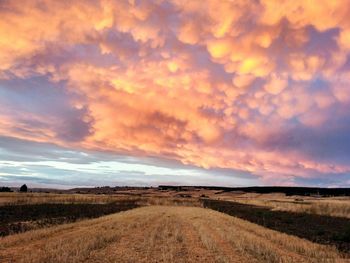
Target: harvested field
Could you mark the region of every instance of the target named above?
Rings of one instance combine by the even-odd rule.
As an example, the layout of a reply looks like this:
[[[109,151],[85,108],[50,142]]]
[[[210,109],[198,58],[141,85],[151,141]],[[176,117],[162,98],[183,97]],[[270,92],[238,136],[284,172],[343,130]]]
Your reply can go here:
[[[42,193],[20,193],[14,192],[12,193],[0,193],[0,206],[13,205],[21,205],[44,204],[103,204],[115,202],[126,201],[135,201],[139,200],[139,197],[131,197],[123,195],[112,195],[80,194],[72,194]]]
[[[324,215],[329,216],[350,218],[350,197],[348,196],[320,197],[322,196],[287,196],[282,193],[263,194],[255,193],[221,192],[211,196],[210,198],[238,202],[244,204],[256,205],[270,208],[274,210],[296,212]]]
[[[190,198],[145,197],[132,197],[105,195],[56,194],[46,194],[30,193],[26,194],[10,193],[0,194],[0,222],[0,236],[5,236],[11,234],[23,232],[33,229],[47,227],[53,225],[62,224],[88,218],[93,218],[142,206],[156,205],[191,206],[202,206],[201,200]]]
[[[105,204],[49,204],[51,203],[44,204],[5,206],[0,206],[0,236],[5,236],[10,234],[22,232],[55,224],[59,224],[77,221],[77,220],[87,218],[94,218],[105,215],[127,210],[138,207],[138,203],[135,201],[123,201],[121,202],[116,202]]]
[[[267,229],[261,226],[208,209],[191,207],[149,206],[89,220],[23,233],[2,238],[0,244],[0,262],[24,262],[28,263],[43,262],[49,263],[66,262],[167,262],[328,262],[350,262],[335,247],[316,244],[309,241]]]
[[[0,193],[0,207],[5,206],[32,205],[37,204],[103,204],[129,202],[134,202],[140,205],[164,205],[201,206],[201,201],[198,199],[199,195],[195,198],[190,197],[186,198],[176,196],[178,193],[157,192],[150,190],[149,194],[144,191],[134,191],[133,196],[128,195],[128,191],[121,194],[115,194],[111,195],[105,194],[69,194],[41,193]]]
[[[318,214],[299,213],[284,211],[275,211],[268,208],[228,201],[224,201],[204,199],[203,201],[204,207],[210,208],[263,226],[277,231],[307,239],[313,242],[324,244],[331,244],[337,246],[341,251],[350,252],[350,219],[335,217],[318,215]]]

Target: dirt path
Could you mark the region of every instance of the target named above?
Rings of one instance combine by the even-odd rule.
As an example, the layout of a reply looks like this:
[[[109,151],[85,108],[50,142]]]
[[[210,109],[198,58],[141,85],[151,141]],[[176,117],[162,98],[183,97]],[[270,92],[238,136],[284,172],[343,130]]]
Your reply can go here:
[[[132,210],[91,220],[44,229],[11,236],[0,239],[0,262],[36,263],[41,262],[49,263],[70,262],[107,263],[120,262],[244,262],[348,262],[333,248],[319,245],[294,237],[285,235],[208,209],[188,207],[151,206]]]

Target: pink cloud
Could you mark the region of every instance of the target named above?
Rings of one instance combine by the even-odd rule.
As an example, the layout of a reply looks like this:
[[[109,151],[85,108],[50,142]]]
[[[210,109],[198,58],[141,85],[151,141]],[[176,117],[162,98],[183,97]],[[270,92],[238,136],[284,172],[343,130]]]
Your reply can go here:
[[[346,147],[345,152],[337,153],[337,135],[349,132],[350,127],[341,124],[349,120],[346,116],[350,105],[349,55],[350,9],[347,1],[285,1],[281,2],[263,1],[255,3],[244,1],[206,1],[200,4],[195,1],[148,1],[138,4],[134,1],[60,2],[48,1],[6,1],[0,5],[0,77],[3,82],[19,79],[24,80],[39,76],[44,77],[52,84],[52,89],[64,89],[66,102],[50,116],[18,107],[0,106],[0,134],[36,141],[52,142],[69,147],[115,151],[133,155],[169,157],[184,163],[207,168],[224,168],[247,171],[267,179],[280,177],[289,182],[293,176],[306,177],[321,173],[349,173],[350,163],[341,156],[350,152]],[[322,159],[313,150],[324,136],[325,127],[331,122],[338,128],[328,133],[335,151]],[[294,130],[299,144],[305,143],[306,147],[290,146]],[[303,131],[314,135],[310,141],[303,136]],[[34,121],[42,122],[42,127],[29,126]],[[64,117],[71,114],[75,117]]]

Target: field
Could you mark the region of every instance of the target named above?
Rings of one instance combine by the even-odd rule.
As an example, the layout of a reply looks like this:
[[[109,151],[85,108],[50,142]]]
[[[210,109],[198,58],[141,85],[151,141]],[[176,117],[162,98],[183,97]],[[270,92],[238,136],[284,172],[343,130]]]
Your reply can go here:
[[[86,221],[6,237],[2,239],[0,257],[6,262],[200,262],[326,262],[331,261],[342,262],[340,253],[334,248],[315,244],[298,238],[279,233],[239,219],[217,212],[201,208],[161,206],[150,206]]]
[[[262,262],[350,262],[350,227],[348,214],[342,215],[327,214],[311,210],[305,211],[297,208],[300,202],[309,202],[306,197],[295,196],[287,197],[280,194],[266,194],[256,195],[245,193],[225,193],[212,190],[165,191],[151,189],[147,190],[131,190],[113,194],[81,194],[67,193],[63,194],[43,193],[0,193],[0,225],[4,231],[0,240],[0,262],[92,262]],[[282,209],[269,205],[276,200],[289,203],[289,209]],[[320,198],[314,202],[337,204],[334,198]],[[10,225],[21,225],[25,227],[11,228]],[[348,206],[348,199],[339,198]]]
[[[286,196],[282,194],[267,194],[245,193],[223,193],[216,196],[221,200],[233,201],[238,202],[243,204],[247,204],[268,207],[274,210],[285,211],[299,212],[313,214],[325,215],[330,216],[350,218],[350,197],[330,197],[326,198],[311,196]]]

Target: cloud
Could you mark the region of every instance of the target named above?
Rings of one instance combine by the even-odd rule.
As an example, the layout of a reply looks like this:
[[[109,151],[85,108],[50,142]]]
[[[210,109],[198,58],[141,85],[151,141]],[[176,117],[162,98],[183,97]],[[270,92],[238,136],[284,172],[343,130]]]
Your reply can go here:
[[[0,75],[0,135],[29,141],[54,144],[65,148],[111,152],[130,156],[162,158],[209,169],[227,169],[245,171],[258,177],[265,182],[293,183],[298,178],[317,178],[321,175],[345,174],[350,172],[350,162],[344,157],[347,153],[347,144],[340,145],[339,138],[347,140],[348,126],[344,124],[350,105],[349,56],[350,8],[346,1],[255,1],[207,1],[203,4],[195,1],[172,0],[166,1],[77,1],[69,4],[64,1],[9,1],[0,3]],[[318,153],[322,150],[327,152],[321,159]]]
[[[90,117],[86,106],[82,106],[74,105],[75,95],[66,93],[62,83],[52,83],[45,77],[31,77],[33,78],[9,80],[0,80],[0,106],[0,122],[5,135],[15,134],[19,137],[24,138],[34,139],[39,141],[62,140],[74,142],[75,141],[80,141],[92,132],[92,121]]]
[[[131,156],[119,155],[115,153],[107,152],[79,151],[60,147],[52,144],[35,142],[21,140],[8,137],[0,137],[0,184],[16,186],[26,183],[31,187],[49,187],[68,188],[84,186],[122,185],[149,186],[156,186],[160,184],[190,184],[213,185],[226,185],[237,186],[248,185],[256,182],[256,178],[252,175],[241,171],[232,172],[232,170],[217,169],[209,171],[193,166],[186,166],[172,160],[161,159],[157,158],[136,158]]]
[[[266,83],[264,87],[267,92],[271,94],[276,95],[278,94],[286,88],[288,84],[288,82],[285,78],[274,75],[276,74],[271,74],[271,76],[267,83]]]

